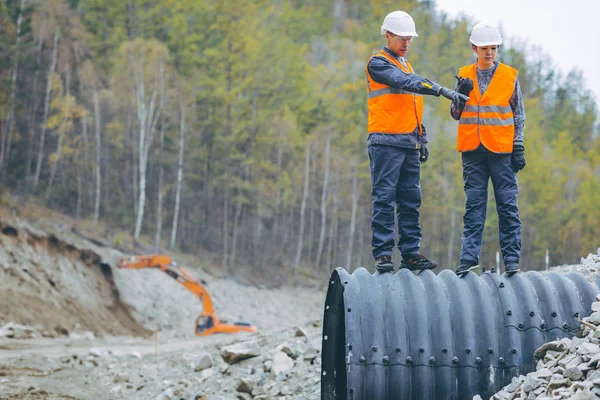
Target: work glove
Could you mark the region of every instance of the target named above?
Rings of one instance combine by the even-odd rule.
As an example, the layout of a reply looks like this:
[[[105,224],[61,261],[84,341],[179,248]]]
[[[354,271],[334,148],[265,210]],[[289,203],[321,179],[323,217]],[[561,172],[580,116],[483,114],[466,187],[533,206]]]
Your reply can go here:
[[[457,91],[462,94],[468,96],[473,89],[474,88],[474,84],[472,80],[468,77],[464,78],[463,77],[455,76],[458,82],[457,81],[457,86],[456,91]]]
[[[466,103],[469,99],[469,97],[456,91],[447,88],[442,86],[440,88],[438,93],[443,96],[452,101],[453,105],[454,104],[457,108],[461,102]]]
[[[515,144],[513,148],[511,159],[511,164],[514,172],[516,173],[521,170],[526,166],[526,161],[524,155],[524,146],[521,144]]]
[[[421,163],[425,163],[428,160],[429,156],[429,151],[427,143],[421,143],[419,150],[420,155],[419,159]]]

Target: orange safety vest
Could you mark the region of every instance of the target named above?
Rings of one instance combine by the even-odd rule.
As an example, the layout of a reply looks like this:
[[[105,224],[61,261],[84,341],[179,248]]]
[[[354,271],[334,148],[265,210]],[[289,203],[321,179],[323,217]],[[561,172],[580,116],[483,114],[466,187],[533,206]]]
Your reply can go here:
[[[413,133],[417,128],[419,136],[421,133],[421,126],[423,111],[423,101],[422,96],[417,94],[376,82],[369,74],[367,65],[367,74],[368,116],[368,133],[403,134],[408,134]],[[407,61],[407,68],[401,64],[398,60],[391,56],[385,50],[381,49],[369,59],[369,64],[373,57],[379,57],[383,56],[406,73],[412,74],[415,72]]]
[[[457,149],[460,152],[475,150],[481,144],[494,153],[511,153],[513,149],[514,131],[514,116],[509,102],[513,94],[518,73],[515,68],[499,63],[490,83],[482,96],[477,82],[476,64],[465,66],[460,69],[459,76],[471,78],[474,83],[474,89],[470,94],[458,124]]]

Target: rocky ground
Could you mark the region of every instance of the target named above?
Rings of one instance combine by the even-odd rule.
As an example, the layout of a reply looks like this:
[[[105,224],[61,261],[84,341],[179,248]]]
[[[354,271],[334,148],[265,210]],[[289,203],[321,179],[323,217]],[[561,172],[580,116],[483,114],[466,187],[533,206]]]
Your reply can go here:
[[[526,400],[554,400],[561,399],[584,400],[600,399],[600,294],[592,305],[592,314],[582,321],[581,331],[572,339],[567,338],[557,341],[544,344],[536,351],[535,356],[539,360],[535,371],[526,375],[513,378],[512,382],[494,396],[492,400],[513,400],[517,399]],[[594,282],[600,268],[600,248],[596,254],[590,254],[581,260],[581,264],[553,267],[552,271],[561,273],[576,272],[580,273],[587,277],[590,281]]]
[[[155,270],[119,270],[115,265],[127,252],[75,229],[66,222],[49,231],[38,224],[4,216],[0,214],[0,368],[0,399],[162,399],[320,399],[321,319],[326,288],[319,285],[299,287],[282,286],[250,278],[241,271],[216,271],[203,264],[203,260],[180,254],[171,254],[198,279],[206,283],[219,316],[224,319],[250,321],[258,327],[259,332],[197,337],[193,336],[193,325],[202,303],[163,272]],[[548,344],[538,350],[539,361],[537,370],[527,376],[515,377],[513,382],[492,398],[500,400],[521,399],[590,399],[600,397],[600,305],[594,302],[594,313],[584,321],[581,337]],[[593,281],[600,268],[600,248],[597,254],[591,254],[579,264],[552,268],[561,273],[577,271]],[[137,245],[135,253],[144,253],[143,246]]]
[[[526,375],[513,378],[511,383],[505,387],[492,398],[496,400],[525,399],[551,400],[556,399],[565,399],[586,400],[600,398],[600,372],[599,368],[600,354],[600,295],[598,297],[599,302],[595,302],[592,307],[593,313],[582,321],[583,329],[579,336],[572,339],[565,338],[561,340],[544,344],[536,351],[535,356],[539,360],[535,371]]]
[[[198,280],[205,281],[220,319],[249,321],[258,327],[258,333],[223,334],[200,337],[193,336],[194,320],[203,307],[200,300],[159,270],[119,270],[116,266],[123,252],[64,226],[60,232],[50,233],[31,223],[3,216],[0,220],[0,384],[0,399],[314,399],[319,398],[320,380],[321,317],[325,290],[319,287],[293,287],[245,282],[194,263],[188,264],[185,254],[178,259]]]
[[[594,281],[596,277],[600,270],[600,247],[595,254],[591,253],[586,257],[581,257],[581,264],[555,266],[557,267],[551,267],[551,271],[560,273],[577,272],[582,274],[587,277],[590,281]]]
[[[207,338],[154,343],[154,341],[128,337],[114,337],[99,339],[58,339],[0,340],[0,346],[3,350],[0,356],[0,399],[180,399],[318,399],[320,391],[320,326],[316,323],[301,327],[265,333],[212,336]]]

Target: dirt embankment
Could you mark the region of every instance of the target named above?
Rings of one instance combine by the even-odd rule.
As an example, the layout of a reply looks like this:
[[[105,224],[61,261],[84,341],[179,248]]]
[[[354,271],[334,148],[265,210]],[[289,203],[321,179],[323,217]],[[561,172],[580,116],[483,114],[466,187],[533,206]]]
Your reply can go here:
[[[160,270],[121,270],[116,267],[120,258],[126,255],[102,241],[84,235],[64,224],[57,234],[46,233],[24,221],[0,216],[0,300],[5,305],[0,310],[0,326],[10,322],[32,326],[37,329],[62,334],[76,329],[93,332],[97,336],[109,335],[146,336],[159,329],[163,338],[193,337],[195,319],[202,310],[202,301]],[[325,292],[324,288],[289,287],[285,286],[276,288],[263,284],[241,284],[239,274],[215,276],[200,266],[203,258],[174,253],[169,253],[198,280],[204,283],[209,292],[218,317],[225,320],[250,322],[261,330],[277,329],[312,322],[321,315]]]
[[[56,234],[46,233],[26,222],[0,217],[0,384],[0,399],[160,399],[294,399],[299,398],[316,399],[319,395],[321,333],[320,324],[325,293],[323,288],[291,287],[272,288],[260,283],[242,284],[239,277],[222,273],[218,278],[212,269],[199,267],[202,261],[199,257],[184,264],[196,278],[206,284],[219,319],[246,320],[259,328],[258,333],[193,337],[194,319],[202,310],[202,302],[168,275],[158,270],[116,269],[118,260],[125,254],[105,243],[77,232],[67,224],[60,224]],[[241,350],[250,352],[236,361],[226,361],[223,352],[227,345],[241,346]],[[174,259],[183,260],[187,256],[173,253]]]
[[[79,247],[53,235],[39,231],[25,223],[9,221],[0,221],[0,270],[2,274],[0,281],[0,326],[12,321],[33,326],[50,334],[64,334],[76,329],[92,332],[97,335],[126,335],[147,336],[151,333],[132,317],[128,306],[122,302],[116,286],[111,268],[98,253],[88,248]]]

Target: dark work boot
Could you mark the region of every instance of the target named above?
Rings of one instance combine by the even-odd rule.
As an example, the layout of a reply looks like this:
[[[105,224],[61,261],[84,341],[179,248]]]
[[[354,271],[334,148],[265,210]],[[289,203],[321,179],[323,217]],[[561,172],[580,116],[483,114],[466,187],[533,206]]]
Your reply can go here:
[[[458,276],[462,276],[467,274],[470,271],[479,267],[479,264],[476,262],[461,262],[459,266],[455,272]]]
[[[376,266],[377,270],[381,273],[392,272],[394,268],[394,265],[392,261],[392,256],[390,255],[383,255],[376,258]]]
[[[417,254],[404,257],[403,256],[400,268],[407,268],[412,271],[418,271],[428,269],[434,269],[437,267],[437,263],[435,261],[431,261],[421,254]]]
[[[518,262],[510,262],[507,264],[505,264],[505,272],[510,275],[511,275],[520,271],[520,267]]]

